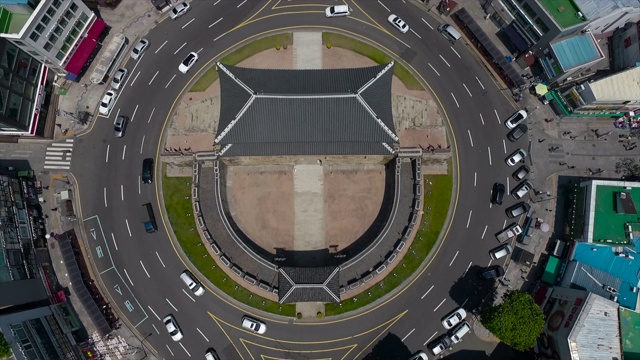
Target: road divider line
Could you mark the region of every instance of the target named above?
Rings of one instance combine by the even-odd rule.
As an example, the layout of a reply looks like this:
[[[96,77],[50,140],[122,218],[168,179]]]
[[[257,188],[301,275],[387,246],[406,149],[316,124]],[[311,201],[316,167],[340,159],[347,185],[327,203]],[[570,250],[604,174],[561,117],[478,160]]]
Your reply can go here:
[[[182,289],[183,293],[188,297],[194,302],[195,302],[195,299],[189,295],[186,291],[187,290]]]
[[[138,193],[141,194],[141,177],[142,176],[138,175]]]
[[[471,98],[473,96],[468,88],[464,82],[463,84],[464,88],[465,88]]]
[[[142,261],[140,259],[140,263],[143,269],[148,277],[149,279],[150,277],[150,276],[145,267]]]
[[[161,45],[155,52],[156,55],[161,49],[162,49],[165,44],[167,44],[168,40],[167,40],[162,44]]]
[[[243,2],[241,3],[236,7],[238,8],[242,6],[247,0],[243,0],[245,1],[241,1]]]
[[[146,135],[143,135],[142,142],[141,140],[140,154],[142,154],[144,146],[144,143]]]
[[[150,86],[158,74],[159,72],[159,70],[157,71],[156,72],[152,78],[149,83]]]
[[[380,0],[378,0],[378,3],[389,12],[390,12],[390,9],[385,6]]]
[[[189,357],[191,357],[191,355],[187,350],[182,343],[179,343],[182,348]]]
[[[209,340],[203,333],[199,328],[196,328],[197,330],[207,342],[211,342]]]
[[[503,144],[504,151],[505,155],[507,153],[506,144],[506,143],[504,139],[502,140]]]
[[[106,187],[103,188],[104,200],[105,208],[108,207],[107,202]]]
[[[459,53],[451,46],[450,45],[451,50],[461,59],[461,57]]]
[[[133,122],[137,111],[139,106],[140,105],[136,105],[136,106],[130,120],[132,121],[130,122]]]
[[[161,258],[158,252],[156,250],[156,254],[159,260],[162,265],[162,266],[166,268],[166,267]]]
[[[492,164],[491,151],[489,146],[488,148],[488,152],[489,162],[490,167]]]
[[[418,34],[411,28],[410,27],[410,31],[416,36],[420,39],[422,39],[422,37]]]
[[[450,266],[451,266],[457,257],[459,253],[459,251],[456,251],[456,252],[452,260],[449,265]]]
[[[187,43],[188,42],[184,42],[174,53],[174,55],[178,53]]]
[[[410,336],[415,330],[415,328],[414,328],[406,335],[405,336],[401,341],[404,342],[408,336]]]
[[[484,115],[480,114],[480,117],[482,125],[485,125],[484,121],[483,116]]]
[[[124,201],[123,186],[121,183],[121,201]]]
[[[110,145],[107,146],[106,157],[105,162],[108,163],[109,157],[109,155]]]
[[[168,345],[167,343],[166,346],[169,351],[174,358],[175,356],[173,352]]]
[[[173,75],[173,76],[166,85],[165,88],[169,88],[168,87],[175,77],[177,75]]]
[[[446,61],[442,55],[439,55],[439,56],[444,62],[448,67],[451,67],[449,63]]]
[[[221,38],[222,37],[226,35],[226,33],[224,33],[218,36],[219,37],[214,38],[214,42]]]
[[[170,306],[177,312],[178,312],[178,310],[166,297],[165,299]]]
[[[470,143],[472,147],[474,146],[473,143],[472,134],[471,136],[470,130],[468,130],[469,140],[470,138]]]
[[[434,28],[423,18],[420,19],[429,27],[429,28],[433,30]]]
[[[111,233],[112,238],[115,248],[115,250],[118,250],[117,244],[113,233]]]
[[[132,286],[134,285],[127,271],[126,270],[125,268],[124,270],[125,274],[127,278]]]
[[[478,186],[477,185],[477,172],[474,172],[474,187]]]
[[[155,110],[155,108],[153,108],[148,120],[148,122],[149,124],[151,120],[154,112]]]
[[[476,77],[476,79],[479,84],[484,91],[485,89],[485,87],[484,86],[478,77]]]
[[[508,177],[506,177],[506,183],[507,195],[510,195],[510,178]]]
[[[161,319],[157,314],[151,307],[152,306],[148,306],[149,310],[155,315],[157,319],[161,321]]]
[[[130,87],[132,87],[140,74],[140,70],[136,75],[132,81],[130,85]]]
[[[192,18],[191,20],[184,25],[182,27],[183,30],[185,28],[195,20],[195,18]]]
[[[125,158],[126,152],[126,145],[124,145],[123,150],[122,156],[122,160],[126,159]]]
[[[470,210],[468,218],[467,225],[466,227],[469,228],[470,221],[472,214],[472,210]]]
[[[439,72],[429,63],[428,64],[437,75],[440,76]]]
[[[472,262],[470,262],[468,266],[465,271],[464,270],[463,276],[466,275],[466,274],[470,268],[470,267],[472,264]]]
[[[434,288],[434,286],[433,284],[421,298],[421,299],[425,299],[423,298],[427,296],[425,295],[428,295],[430,291]]]
[[[504,229],[506,227],[507,221],[505,218],[503,225],[502,229],[503,228]]]
[[[501,121],[496,109],[494,109],[494,112],[497,118],[499,124],[501,124]]]
[[[156,324],[152,324],[153,327],[157,334],[159,334],[160,333],[156,326],[154,325]]]
[[[434,332],[432,336],[427,339],[423,344],[423,346],[425,346],[436,336],[438,332],[436,332],[438,331]]]
[[[454,94],[452,92],[451,95],[453,98],[458,108],[460,107],[459,103],[458,103],[456,98]]]
[[[132,237],[132,234],[129,226],[128,219],[125,219],[126,224],[128,232],[130,237]]]
[[[222,20],[224,18],[221,18],[219,19],[213,23],[208,26],[208,28],[210,28],[214,26]]]
[[[481,239],[484,239],[484,237],[486,233],[488,227],[486,224],[485,227],[481,237]]]
[[[435,312],[439,309],[446,300],[446,299],[447,298],[443,299],[439,305],[433,310]]]

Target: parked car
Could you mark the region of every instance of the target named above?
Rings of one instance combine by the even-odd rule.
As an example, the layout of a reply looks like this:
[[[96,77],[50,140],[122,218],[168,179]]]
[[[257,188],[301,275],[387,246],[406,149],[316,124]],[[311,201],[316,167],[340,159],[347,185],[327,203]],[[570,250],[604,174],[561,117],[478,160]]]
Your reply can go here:
[[[198,59],[198,54],[194,52],[190,52],[184,60],[180,63],[179,67],[179,71],[184,74],[186,74],[197,61]]]
[[[242,327],[255,333],[260,334],[264,334],[266,331],[266,324],[263,322],[253,318],[246,316],[245,315],[242,319]]]
[[[448,334],[451,340],[454,344],[460,343],[465,335],[470,332],[471,328],[467,321],[462,321],[461,323],[451,330],[450,330]]]
[[[325,13],[326,17],[337,17],[346,16],[350,15],[350,13],[348,5],[335,5],[327,8],[326,7]]]
[[[407,33],[409,30],[409,26],[400,18],[396,15],[393,14],[388,17],[388,22],[402,33]]]
[[[520,202],[506,209],[506,215],[510,218],[514,218],[527,213],[530,209],[530,205],[524,202]]]
[[[153,183],[154,164],[154,160],[151,158],[144,158],[142,166],[141,181],[146,184],[150,184]]]
[[[414,355],[407,360],[428,360],[428,356],[422,351],[420,351]]]
[[[217,353],[215,349],[211,348],[209,348],[205,353],[205,360],[220,360],[220,358]]]
[[[515,127],[507,134],[507,138],[512,142],[516,142],[518,140],[527,133],[528,129],[527,125],[525,124],[520,124]]]
[[[533,189],[533,185],[530,181],[526,180],[519,184],[514,188],[512,192],[512,196],[517,199],[519,199],[526,195],[527,193]]]
[[[201,284],[190,271],[186,270],[181,273],[180,278],[185,284],[196,296],[200,296],[203,295],[205,291],[203,286]]]
[[[437,356],[452,346],[452,342],[450,338],[449,338],[447,334],[443,334],[434,341],[433,342],[429,344],[429,349],[432,353],[432,354]]]
[[[130,55],[133,60],[138,60],[142,55],[147,48],[149,44],[149,41],[145,39],[140,39],[138,43],[135,45],[131,51]]]
[[[111,83],[111,87],[116,90],[118,90],[126,80],[128,73],[128,69],[124,68],[119,68],[114,75]]]
[[[524,159],[527,155],[526,151],[522,149],[518,149],[506,158],[506,162],[508,166],[513,166],[520,162],[524,160]]]
[[[184,2],[177,3],[171,10],[169,14],[170,18],[174,20],[180,17],[185,14],[189,11],[191,7],[188,3],[183,1]]]
[[[445,317],[442,321],[443,326],[447,329],[451,329],[466,318],[467,314],[465,310],[463,308],[459,307]]]
[[[494,204],[498,205],[502,205],[505,192],[505,187],[503,184],[499,183],[495,183],[493,186],[492,190],[491,203]]]
[[[485,268],[481,270],[480,269],[479,275],[480,279],[487,280],[498,278],[503,276],[505,272],[502,266],[498,265],[492,265],[490,266]]]
[[[527,118],[527,112],[524,110],[519,110],[510,117],[505,121],[505,126],[510,129],[512,129],[518,125],[522,122]]]
[[[180,328],[177,323],[173,315],[167,315],[163,320],[166,329],[174,341],[180,341],[183,337],[183,335]]]
[[[512,176],[515,180],[519,181],[523,179],[529,174],[530,170],[530,168],[526,165],[521,165],[512,175]]]
[[[489,251],[490,255],[493,260],[496,260],[508,255],[512,252],[512,248],[510,244],[505,243]]]
[[[128,117],[123,115],[119,115],[114,122],[114,134],[116,138],[120,138],[123,137],[128,123],[129,118]]]
[[[99,109],[99,113],[103,115],[108,115],[110,112],[115,102],[116,97],[117,93],[114,90],[110,90],[105,93],[100,103]]]

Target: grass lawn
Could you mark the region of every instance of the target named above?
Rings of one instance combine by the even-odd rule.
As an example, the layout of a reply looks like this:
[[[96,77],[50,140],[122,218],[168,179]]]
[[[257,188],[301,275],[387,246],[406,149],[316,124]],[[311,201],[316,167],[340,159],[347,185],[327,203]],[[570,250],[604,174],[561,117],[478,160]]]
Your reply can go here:
[[[432,175],[424,176],[425,191],[424,196],[424,207],[430,206],[433,210],[425,211],[420,222],[421,226],[418,230],[414,240],[406,254],[391,274],[387,274],[385,278],[365,292],[344,301],[340,304],[326,304],[326,316],[336,315],[348,312],[364,306],[377,300],[397,287],[409,278],[420,266],[435,244],[445,223],[451,200],[453,181],[450,169],[448,175]],[[451,162],[448,167],[451,168]]]
[[[330,44],[336,47],[347,49],[367,57],[379,64],[385,64],[390,62],[394,59],[382,51],[368,44],[340,34],[327,32],[323,32],[322,37],[323,45]],[[394,68],[394,75],[410,90],[424,90],[423,86],[418,81],[406,68],[397,62],[396,61]]]
[[[244,60],[262,51],[279,46],[287,46],[293,44],[293,38],[292,33],[283,33],[262,38],[248,44],[238,49],[232,53],[222,58],[220,62],[224,64],[235,65]],[[190,90],[190,92],[201,92],[205,90],[218,79],[218,73],[215,66],[207,70],[195,83]]]
[[[216,264],[207,251],[197,231],[191,231],[192,228],[197,228],[194,216],[185,216],[193,212],[191,200],[191,188],[190,184],[192,180],[190,177],[166,177],[166,165],[163,165],[163,186],[164,203],[174,233],[182,249],[192,263],[213,285],[238,301],[260,310],[284,316],[295,316],[295,305],[282,305],[259,296],[247,290],[228,277]]]

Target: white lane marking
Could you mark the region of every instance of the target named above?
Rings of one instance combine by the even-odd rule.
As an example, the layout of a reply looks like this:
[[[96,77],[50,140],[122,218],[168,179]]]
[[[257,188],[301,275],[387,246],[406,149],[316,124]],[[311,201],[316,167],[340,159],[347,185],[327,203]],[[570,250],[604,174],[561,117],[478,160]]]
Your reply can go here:
[[[177,312],[178,310],[166,297],[165,299],[170,306]]]
[[[450,263],[449,266],[451,266],[457,257],[457,256],[459,253],[459,251],[456,251],[456,253]]]
[[[148,123],[150,123],[152,117],[155,110],[155,108],[153,108],[148,120]]]
[[[137,111],[139,106],[140,105],[136,105],[136,106],[132,115],[130,119],[131,122],[133,122]]]
[[[480,118],[483,126],[485,124],[484,121],[483,116],[484,115],[480,114]]]
[[[440,75],[436,69],[429,63],[428,64],[437,75],[440,76]]]
[[[184,25],[183,24],[182,29],[186,28],[187,26],[195,20],[195,18],[192,18],[191,20]]]
[[[107,201],[106,186],[103,190],[104,197],[104,201],[105,207],[109,207],[107,205]]]
[[[473,96],[468,88],[464,82],[463,84],[464,88],[466,89],[470,97],[471,97]]]
[[[188,42],[184,42],[174,53],[174,55],[178,53],[187,43]]]
[[[157,334],[159,334],[159,332],[156,326],[154,325],[156,324],[152,324],[153,327]]]
[[[451,46],[450,45],[451,50],[460,58],[461,58],[460,54]]]
[[[226,35],[226,33],[224,33],[218,36],[219,37],[214,38],[214,42],[221,38],[222,37]]]
[[[124,145],[123,150],[122,156],[122,160],[126,159],[125,158],[126,152],[126,145]]]
[[[420,39],[422,39],[420,35],[415,32],[411,27],[410,30],[415,36],[416,36]]]
[[[438,332],[436,332],[438,331],[434,332],[432,336],[427,339],[423,344],[423,346],[426,346],[427,344],[428,343],[436,336]]]
[[[128,219],[125,219],[126,224],[128,232],[131,238],[132,234],[128,223]]]
[[[443,299],[441,303],[432,311],[436,312],[437,311],[440,306],[441,308],[441,305],[446,301],[446,297],[445,299]]]
[[[156,250],[156,254],[159,260],[163,267],[166,267],[160,256],[158,252]]]
[[[429,27],[429,28],[433,30],[434,28],[423,18],[420,19]]]
[[[207,342],[211,342],[209,340],[203,333],[199,328],[196,328],[197,330]]]
[[[148,306],[149,310],[155,315],[158,320],[162,320],[161,319],[157,314],[151,307],[152,306]]]
[[[115,250],[118,250],[117,244],[113,233],[111,233],[112,238],[115,248]]]
[[[219,19],[213,23],[208,26],[208,28],[211,28],[212,27],[222,20],[224,18],[221,18]]]
[[[503,225],[502,229],[503,227],[503,230],[506,226],[507,221],[505,218]]]
[[[117,117],[118,117],[121,110],[119,107],[118,110],[117,110],[115,118],[117,119]]]
[[[470,132],[470,130],[468,130],[468,133],[470,141],[471,146],[473,147],[473,141],[472,136]]]
[[[145,136],[147,135],[143,135],[142,141],[141,142],[140,153],[141,155],[143,151]]]
[[[165,44],[167,44],[168,41],[167,40],[155,51],[155,55],[156,54],[162,49]]]
[[[124,270],[125,274],[127,278],[132,286],[134,285],[127,271],[126,270],[125,268]]]
[[[443,55],[439,55],[439,56],[445,63],[448,67],[451,67],[449,63],[444,59],[445,58],[441,56]]]
[[[149,279],[150,277],[150,276],[145,267],[142,261],[140,259],[140,263],[143,269],[148,277]]]
[[[194,303],[195,301],[195,299],[194,298],[190,296],[190,294],[185,291],[187,290],[182,289],[182,290],[186,296],[188,296]]]
[[[486,233],[488,227],[486,224],[485,227],[481,237],[481,239],[484,239],[484,237]]]
[[[471,209],[468,217],[467,225],[467,229],[469,227],[470,221],[472,215],[472,211]]]
[[[165,87],[165,88],[169,88],[168,87],[172,81],[175,77],[177,75],[174,75],[169,81]]]
[[[414,328],[406,335],[405,336],[401,341],[404,342],[408,336],[410,336],[415,330],[415,328]]]
[[[172,350],[169,348],[168,344],[166,344],[167,349],[168,349],[172,356],[175,356]]]
[[[510,195],[510,180],[508,176],[506,179],[507,196],[508,195]]]
[[[123,189],[123,185],[121,183],[121,201],[124,201]]]
[[[152,78],[149,83],[150,86],[158,74],[159,72],[160,71],[156,71],[156,72]]]
[[[185,352],[186,352],[189,357],[191,357],[190,353],[189,353],[182,343],[180,343],[180,345]]]
[[[458,108],[460,107],[458,102],[457,101],[457,100],[454,94],[452,92],[451,95],[453,98]]]
[[[421,298],[421,299],[425,299],[423,298],[427,296],[425,295],[428,295],[430,291],[434,288],[434,285],[432,285]]]
[[[221,0],[218,0],[213,4],[214,6],[218,4]]]
[[[464,306],[468,301],[469,300],[467,297],[461,306],[461,307],[465,307]]]
[[[241,7],[247,0],[245,0],[237,6],[237,8]]]
[[[493,260],[494,259],[490,259],[490,260],[487,266],[490,266]]]
[[[477,185],[477,172],[474,172],[474,187],[478,186]]]
[[[484,91],[485,88],[484,86],[478,77],[476,77],[477,82],[478,82]]]
[[[490,147],[488,147],[489,164],[490,165],[492,165],[491,152]]]
[[[130,84],[130,87],[132,87],[140,74],[140,72],[138,72]]]
[[[466,275],[466,274],[470,268],[470,267],[472,264],[472,263],[471,261],[463,274],[463,276]]]
[[[499,124],[501,124],[501,121],[496,109],[494,109],[494,112],[497,118]]]
[[[141,178],[139,177],[141,177],[139,174],[138,179],[138,193],[141,194]]]
[[[107,146],[106,157],[105,162],[108,163],[109,155],[110,145]]]
[[[378,3],[389,12],[390,12],[389,8],[388,8],[379,0],[378,1]]]
[[[197,52],[198,54],[205,48],[200,48]]]

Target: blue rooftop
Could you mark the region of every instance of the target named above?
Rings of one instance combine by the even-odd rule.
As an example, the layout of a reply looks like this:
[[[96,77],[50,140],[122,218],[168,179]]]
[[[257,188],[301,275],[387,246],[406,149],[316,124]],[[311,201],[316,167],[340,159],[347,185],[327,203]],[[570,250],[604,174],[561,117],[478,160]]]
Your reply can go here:
[[[586,33],[567,38],[551,44],[551,46],[561,66],[565,71],[590,62],[603,58],[603,56],[599,49],[597,44],[590,33]]]
[[[572,259],[608,273],[613,276],[623,281],[618,290],[619,295],[617,301],[621,306],[634,310],[636,309],[637,297],[637,293],[631,292],[631,287],[638,287],[640,279],[640,253],[626,251],[624,253],[630,255],[633,259],[617,256],[614,251],[616,247],[605,245],[601,245],[590,243],[579,242],[576,245]],[[633,242],[634,246],[627,246],[627,248],[640,252],[640,238],[635,238]],[[621,247],[616,249],[623,249]]]

